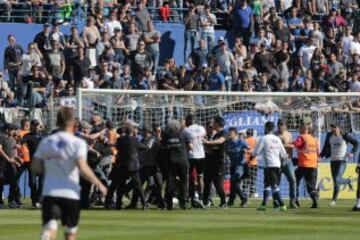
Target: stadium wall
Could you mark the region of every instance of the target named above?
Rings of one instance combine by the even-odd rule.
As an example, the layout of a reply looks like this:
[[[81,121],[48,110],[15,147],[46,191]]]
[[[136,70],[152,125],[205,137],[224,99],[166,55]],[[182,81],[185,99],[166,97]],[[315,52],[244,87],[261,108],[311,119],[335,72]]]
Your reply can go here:
[[[161,52],[160,57],[159,64],[162,65],[165,59],[171,57],[175,58],[177,64],[179,65],[184,64],[184,32],[185,30],[183,24],[169,23],[160,23],[155,23],[156,30],[160,31],[161,35],[160,52]],[[24,49],[26,51],[28,43],[32,42],[38,32],[42,31],[42,25],[38,24],[7,23],[0,23],[0,31],[1,35],[0,40],[0,53],[2,54],[0,58],[0,69],[3,69],[3,54],[6,47],[8,46],[7,37],[10,34],[14,35],[17,41]],[[65,26],[61,26],[61,30],[65,35],[70,33],[71,24]],[[216,33],[216,39],[221,36],[224,36],[226,39],[226,31],[217,30]],[[78,28],[82,29],[83,23],[80,23]]]

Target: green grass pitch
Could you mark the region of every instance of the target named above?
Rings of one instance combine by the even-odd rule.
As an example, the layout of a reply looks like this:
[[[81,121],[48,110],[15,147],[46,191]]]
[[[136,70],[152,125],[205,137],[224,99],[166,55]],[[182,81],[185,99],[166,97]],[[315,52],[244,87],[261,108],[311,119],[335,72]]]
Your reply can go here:
[[[329,200],[321,200],[320,209],[309,209],[310,201],[302,201],[301,209],[278,212],[269,209],[265,212],[256,212],[259,201],[252,201],[246,209],[236,208],[230,208],[226,210],[214,208],[203,210],[198,209],[166,211],[151,209],[145,211],[137,210],[108,211],[100,209],[82,211],[78,239],[101,240],[117,239],[122,240],[193,240],[223,240],[232,239],[237,240],[241,239],[252,240],[306,240],[310,239],[329,240],[360,240],[360,212],[354,212],[350,211],[354,201],[339,200],[337,207],[327,207]],[[40,225],[40,210],[23,209],[13,210],[0,210],[0,240],[22,240],[39,239]],[[61,231],[57,239],[63,239]]]

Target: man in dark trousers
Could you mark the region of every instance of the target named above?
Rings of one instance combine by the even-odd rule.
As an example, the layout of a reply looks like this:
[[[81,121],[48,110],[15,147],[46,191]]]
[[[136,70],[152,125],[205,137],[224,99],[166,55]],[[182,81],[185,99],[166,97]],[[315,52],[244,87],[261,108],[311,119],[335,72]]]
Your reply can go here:
[[[158,207],[163,209],[166,206],[162,197],[161,192],[163,185],[162,175],[156,162],[158,153],[160,146],[159,140],[156,136],[152,134],[152,130],[148,127],[144,127],[142,133],[143,133],[143,137],[140,142],[139,152],[140,168],[140,174],[142,183],[147,183],[147,187],[151,190],[151,193],[147,201],[147,202],[151,202],[154,196],[155,200]],[[131,209],[136,208],[138,199],[138,194],[134,193],[132,197],[131,202],[127,209]]]
[[[241,207],[244,207],[247,203],[247,196],[241,187],[241,181],[246,177],[247,173],[247,167],[246,162],[244,158],[245,153],[249,148],[248,144],[242,139],[238,137],[238,133],[236,127],[231,127],[228,129],[229,139],[225,143],[226,153],[229,159],[231,164],[230,168],[231,180],[231,185],[230,194],[228,202],[227,201],[228,206],[234,206],[234,201],[237,195],[238,195],[241,201]]]
[[[167,159],[167,163],[168,173],[166,187],[166,194],[165,198],[167,205],[168,210],[173,210],[173,204],[172,200],[176,189],[176,179],[178,179],[178,192],[179,208],[186,210],[185,201],[187,196],[188,186],[188,179],[189,165],[187,157],[187,150],[185,141],[184,137],[182,133],[182,128],[180,122],[175,120],[170,120],[167,125],[164,132],[161,142],[165,149]]]
[[[332,131],[327,134],[322,152],[321,151],[320,157],[330,158],[330,164],[331,170],[334,186],[333,196],[332,201],[328,204],[331,206],[335,206],[338,195],[340,191],[340,185],[348,185],[350,190],[354,189],[353,188],[351,179],[344,179],[343,176],[346,168],[347,160],[352,160],[353,154],[357,152],[359,144],[357,140],[348,133],[344,132],[341,128],[340,124],[332,124],[331,127]],[[351,151],[347,151],[349,142],[352,146]]]
[[[112,182],[109,188],[109,192],[106,198],[105,204],[105,208],[110,208],[112,201],[113,194],[116,189],[117,192],[116,209],[122,209],[122,198],[125,191],[126,183],[127,178],[131,178],[133,182],[133,190],[139,195],[142,205],[142,209],[145,209],[145,199],[141,181],[139,173],[139,168],[138,149],[139,145],[136,138],[135,131],[135,126],[130,122],[126,124],[125,129],[124,135],[118,139],[116,144],[116,148],[118,152],[115,166],[110,174],[110,178]]]
[[[223,186],[224,177],[225,149],[225,141],[226,141],[224,128],[225,122],[222,117],[219,116],[214,118],[213,124],[213,128],[216,132],[210,140],[204,140],[204,144],[209,145],[211,148],[206,160],[206,168],[204,178],[204,204],[205,206],[209,205],[210,190],[212,182],[214,183],[217,192],[219,196],[221,201],[219,207],[222,208],[227,208],[225,194]]]
[[[42,139],[42,132],[41,134],[42,127],[39,121],[35,119],[31,121],[30,126],[30,133],[26,134],[21,141],[21,144],[26,144],[29,150],[30,158],[30,163],[33,159],[34,153],[35,153]],[[42,190],[42,187],[43,177],[40,175],[35,174],[34,172],[30,170],[30,164],[28,169],[29,173],[29,186],[31,190],[31,194],[32,206],[38,208],[40,207],[40,198]]]
[[[0,134],[0,209],[4,207],[4,203],[2,197],[2,193],[3,187],[5,184],[5,177],[10,186],[9,197],[9,208],[14,208],[19,207],[16,205],[18,204],[13,202],[13,201],[15,197],[17,188],[16,175],[14,169],[15,164],[19,164],[18,163],[12,156],[12,148],[10,139],[7,135]]]

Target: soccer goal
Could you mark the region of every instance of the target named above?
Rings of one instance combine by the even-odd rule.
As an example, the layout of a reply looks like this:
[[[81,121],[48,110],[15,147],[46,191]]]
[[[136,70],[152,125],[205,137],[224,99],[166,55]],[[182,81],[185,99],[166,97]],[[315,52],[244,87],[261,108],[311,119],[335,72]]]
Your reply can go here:
[[[208,92],[174,91],[153,91],[123,90],[79,89],[76,98],[76,109],[78,116],[81,120],[90,121],[92,116],[96,114],[107,120],[113,121],[117,126],[121,126],[126,120],[130,119],[142,126],[151,126],[158,125],[163,128],[170,119],[184,119],[188,114],[192,114],[196,117],[197,123],[205,126],[209,125],[215,116],[222,116],[225,120],[225,129],[236,127],[239,131],[245,133],[248,129],[252,129],[255,137],[261,137],[264,133],[264,123],[269,120],[276,123],[279,119],[285,122],[294,139],[298,134],[298,128],[301,121],[311,123],[314,133],[323,145],[325,135],[330,129],[330,124],[341,123],[344,129],[360,139],[360,93],[287,93],[233,92]],[[262,171],[258,171],[257,186],[257,192],[261,194],[262,178]],[[282,188],[287,191],[287,181],[282,181]],[[259,159],[259,167],[261,168],[261,159]],[[355,158],[349,161],[358,160]]]

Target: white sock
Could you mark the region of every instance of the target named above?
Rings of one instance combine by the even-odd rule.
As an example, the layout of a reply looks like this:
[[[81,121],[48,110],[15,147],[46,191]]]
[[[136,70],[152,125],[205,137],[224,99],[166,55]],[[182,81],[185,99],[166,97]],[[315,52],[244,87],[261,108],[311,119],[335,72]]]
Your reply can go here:
[[[360,208],[360,199],[357,199],[356,204],[357,207]]]

